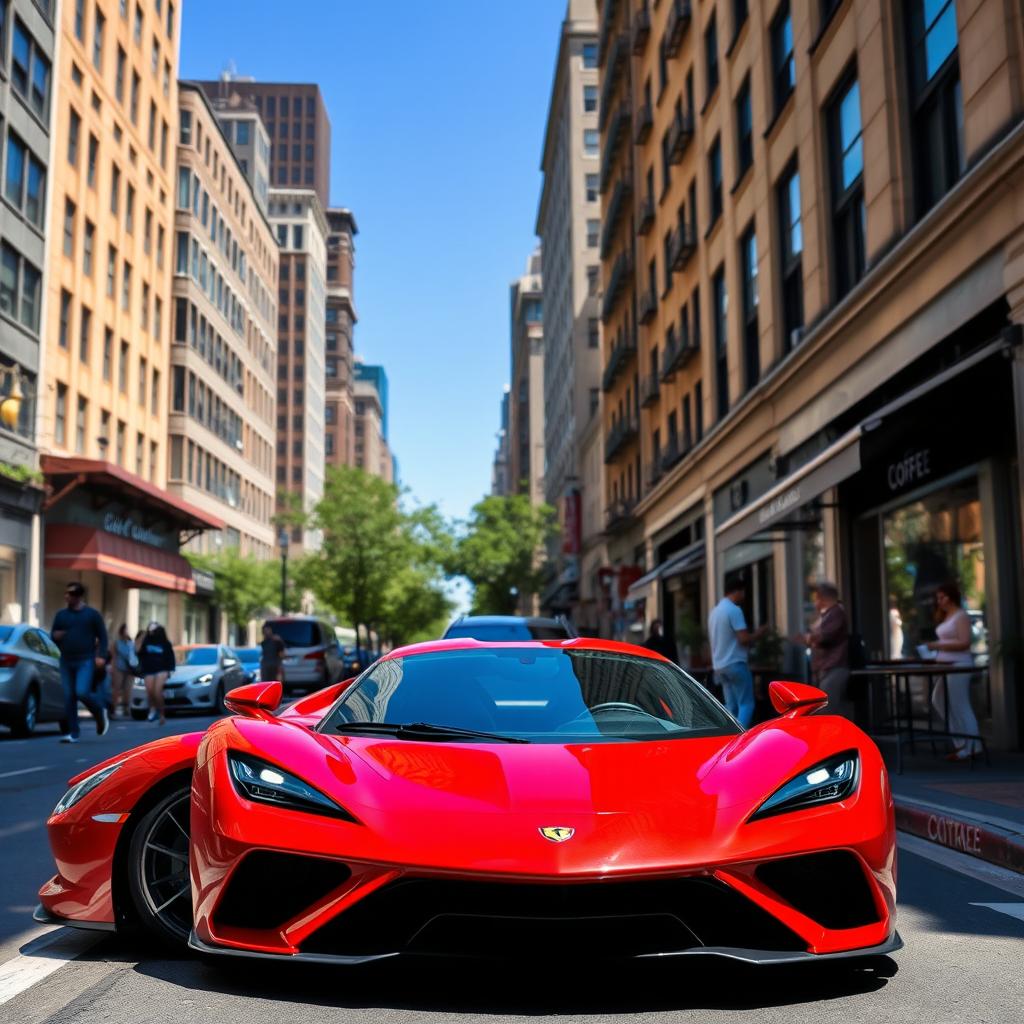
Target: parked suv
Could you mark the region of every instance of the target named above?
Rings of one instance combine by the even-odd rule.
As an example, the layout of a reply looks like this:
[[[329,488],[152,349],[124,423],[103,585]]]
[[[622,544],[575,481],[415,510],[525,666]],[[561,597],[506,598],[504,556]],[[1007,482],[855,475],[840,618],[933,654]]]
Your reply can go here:
[[[523,640],[554,640],[571,639],[578,635],[564,616],[553,617],[495,616],[461,616],[450,625],[442,638],[471,638],[483,641],[498,642],[513,642]]]
[[[284,642],[285,650],[282,660],[281,681],[285,692],[301,690],[312,691],[340,681],[345,677],[341,650],[332,625],[310,616],[290,616],[266,620],[274,632]]]

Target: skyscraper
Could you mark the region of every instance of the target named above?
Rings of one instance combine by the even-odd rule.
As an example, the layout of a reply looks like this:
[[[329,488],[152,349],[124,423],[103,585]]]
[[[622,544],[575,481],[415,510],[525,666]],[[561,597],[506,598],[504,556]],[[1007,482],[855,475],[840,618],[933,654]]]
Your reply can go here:
[[[328,465],[349,466],[354,465],[354,410],[353,387],[354,363],[354,329],[357,318],[354,301],[354,239],[357,229],[352,211],[341,208],[328,209],[327,282],[325,351],[326,383],[326,422],[325,457]]]

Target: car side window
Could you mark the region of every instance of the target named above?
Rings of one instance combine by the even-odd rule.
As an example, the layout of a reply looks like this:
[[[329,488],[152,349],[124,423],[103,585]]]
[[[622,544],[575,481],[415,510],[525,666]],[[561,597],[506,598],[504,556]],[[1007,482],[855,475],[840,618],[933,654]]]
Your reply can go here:
[[[50,656],[59,660],[61,655],[59,649],[47,632],[40,631],[39,635],[42,639],[46,649],[46,653]]]

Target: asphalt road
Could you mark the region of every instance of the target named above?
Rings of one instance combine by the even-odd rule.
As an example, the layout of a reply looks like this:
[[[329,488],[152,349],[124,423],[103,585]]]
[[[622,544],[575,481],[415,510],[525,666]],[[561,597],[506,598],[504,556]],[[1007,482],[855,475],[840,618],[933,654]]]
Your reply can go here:
[[[354,971],[243,964],[228,971],[184,955],[175,958],[126,940],[35,925],[30,918],[37,889],[52,870],[44,829],[45,817],[64,790],[67,777],[103,757],[160,734],[157,725],[116,721],[107,737],[98,739],[84,720],[82,743],[62,747],[48,728],[28,741],[0,738],[0,1022],[64,1024],[173,1022],[177,1024],[261,1024],[265,1022],[423,1022],[552,1016],[592,1023],[643,1014],[645,1022],[851,1022],[1016,1022],[1024,1016],[1024,876],[1009,874],[911,838],[901,839],[899,928],[907,948],[873,969],[748,969],[711,965],[705,961],[569,969],[550,964],[511,967],[460,963],[430,967],[395,962]],[[172,719],[165,732],[205,728],[210,719]],[[27,988],[17,979],[40,979]]]

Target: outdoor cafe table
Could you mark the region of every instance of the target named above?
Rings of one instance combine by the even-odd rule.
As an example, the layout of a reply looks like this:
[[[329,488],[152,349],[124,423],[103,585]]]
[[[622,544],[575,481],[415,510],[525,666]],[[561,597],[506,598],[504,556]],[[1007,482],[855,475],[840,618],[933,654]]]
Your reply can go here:
[[[989,759],[988,750],[982,735],[949,731],[949,686],[944,686],[943,728],[935,728],[931,698],[932,684],[939,679],[958,674],[974,675],[985,668],[918,661],[890,661],[867,664],[864,668],[851,671],[851,678],[881,678],[885,681],[886,695],[886,724],[890,726],[895,737],[897,751],[896,766],[897,774],[902,772],[902,746],[907,741],[912,754],[916,752],[916,741],[921,740],[930,743],[934,753],[936,739],[961,739],[980,743],[987,763]],[[926,699],[927,715],[924,726],[916,726],[913,710],[913,687],[916,681],[923,681],[927,687]],[[871,703],[871,723],[874,727],[873,694],[868,690]]]

